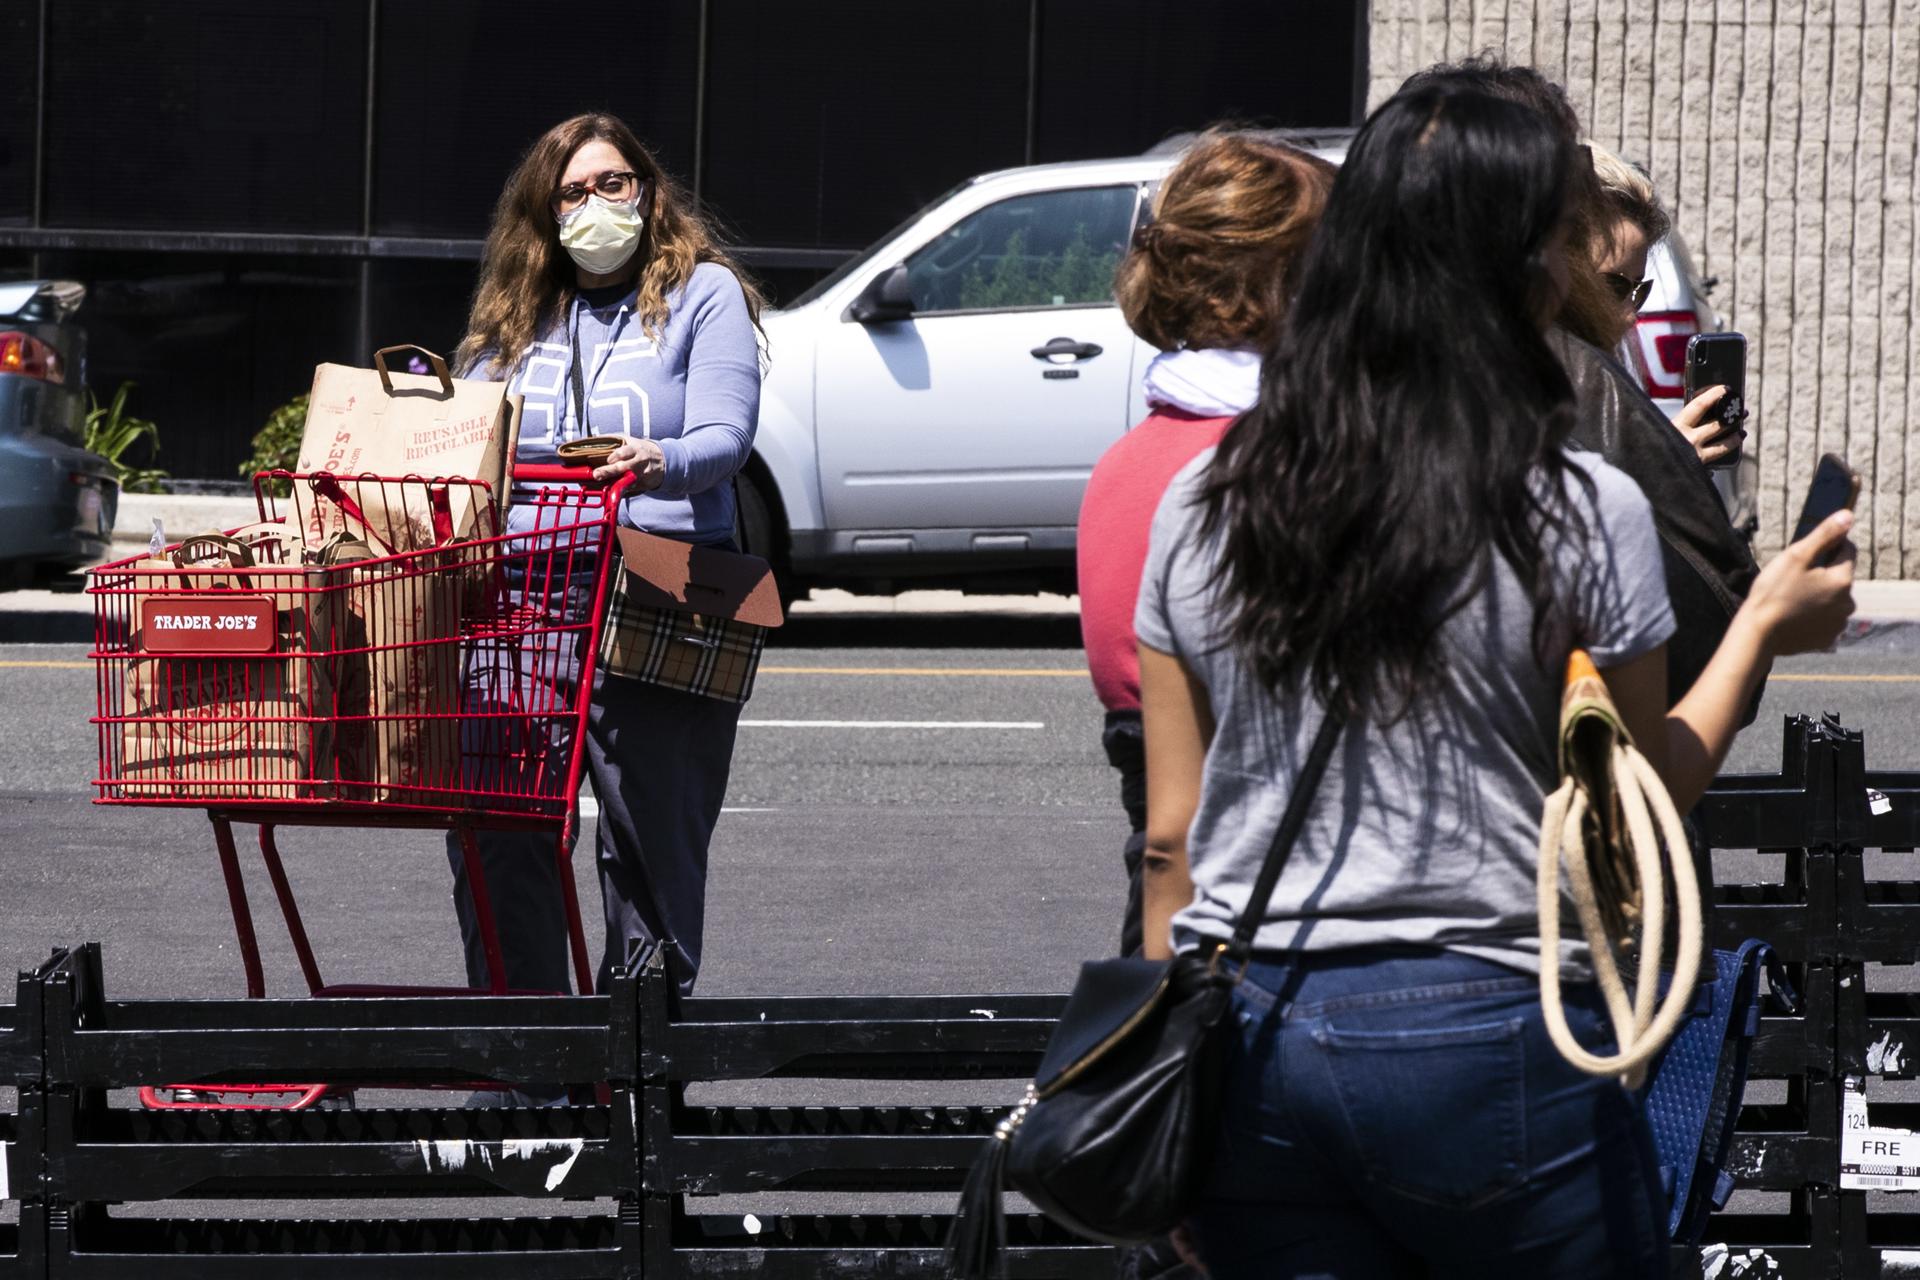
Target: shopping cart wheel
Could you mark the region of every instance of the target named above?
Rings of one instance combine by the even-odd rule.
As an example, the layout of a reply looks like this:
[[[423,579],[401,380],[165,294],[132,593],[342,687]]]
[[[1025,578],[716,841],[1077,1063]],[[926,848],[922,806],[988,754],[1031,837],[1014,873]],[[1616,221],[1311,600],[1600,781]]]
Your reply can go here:
[[[154,1110],[260,1110],[293,1111],[310,1109],[330,1094],[328,1084],[192,1084],[142,1087],[139,1096],[143,1107]]]

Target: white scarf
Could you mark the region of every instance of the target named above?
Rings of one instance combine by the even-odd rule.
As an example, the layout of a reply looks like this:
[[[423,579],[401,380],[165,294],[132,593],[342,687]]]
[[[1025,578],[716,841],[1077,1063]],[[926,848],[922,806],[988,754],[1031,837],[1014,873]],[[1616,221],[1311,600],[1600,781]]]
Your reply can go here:
[[[1142,381],[1147,404],[1170,407],[1201,417],[1237,416],[1258,401],[1261,363],[1261,353],[1248,348],[1182,349],[1161,353],[1149,363]]]

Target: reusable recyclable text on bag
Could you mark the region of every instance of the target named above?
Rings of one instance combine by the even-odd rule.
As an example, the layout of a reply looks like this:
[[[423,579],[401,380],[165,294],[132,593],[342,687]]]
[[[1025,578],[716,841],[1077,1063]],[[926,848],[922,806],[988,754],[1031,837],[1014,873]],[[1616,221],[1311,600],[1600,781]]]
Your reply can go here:
[[[353,484],[361,476],[469,479],[486,483],[496,504],[504,505],[521,398],[509,395],[506,383],[452,378],[443,358],[423,348],[407,345],[376,351],[374,370],[325,363],[316,368],[296,471],[305,474],[331,472],[357,497],[376,545],[402,553],[438,545],[447,536],[422,520],[422,486]],[[296,521],[307,547],[317,548],[336,532],[356,533],[335,504],[303,484],[294,485]],[[494,530],[481,522],[485,501],[476,489],[456,484],[445,490],[454,539],[488,535]],[[400,352],[418,352],[434,371],[429,375],[389,372],[387,357]]]

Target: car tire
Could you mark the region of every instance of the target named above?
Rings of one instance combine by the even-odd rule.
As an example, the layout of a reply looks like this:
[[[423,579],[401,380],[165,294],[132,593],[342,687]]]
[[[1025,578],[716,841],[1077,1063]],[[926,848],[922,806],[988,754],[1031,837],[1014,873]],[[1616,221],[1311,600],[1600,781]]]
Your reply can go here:
[[[736,531],[743,551],[765,560],[772,566],[782,608],[786,611],[799,596],[785,553],[784,538],[772,506],[756,481],[744,475],[737,482]]]

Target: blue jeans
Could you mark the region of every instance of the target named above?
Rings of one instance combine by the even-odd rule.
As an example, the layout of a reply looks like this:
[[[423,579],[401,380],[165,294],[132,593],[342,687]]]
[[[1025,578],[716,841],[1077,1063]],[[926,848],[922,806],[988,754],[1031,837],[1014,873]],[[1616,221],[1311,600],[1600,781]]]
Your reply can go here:
[[[1257,958],[1236,991],[1223,1129],[1203,1202],[1189,1225],[1215,1280],[1456,1280],[1650,1278],[1665,1276],[1665,1218],[1651,1136],[1637,1103],[1615,1080],[1589,1077],[1565,1063],[1545,1032],[1535,977],[1483,960],[1435,950],[1384,948]],[[1595,1048],[1611,1038],[1596,992],[1576,985],[1564,994],[1569,1022],[1581,1042]]]

